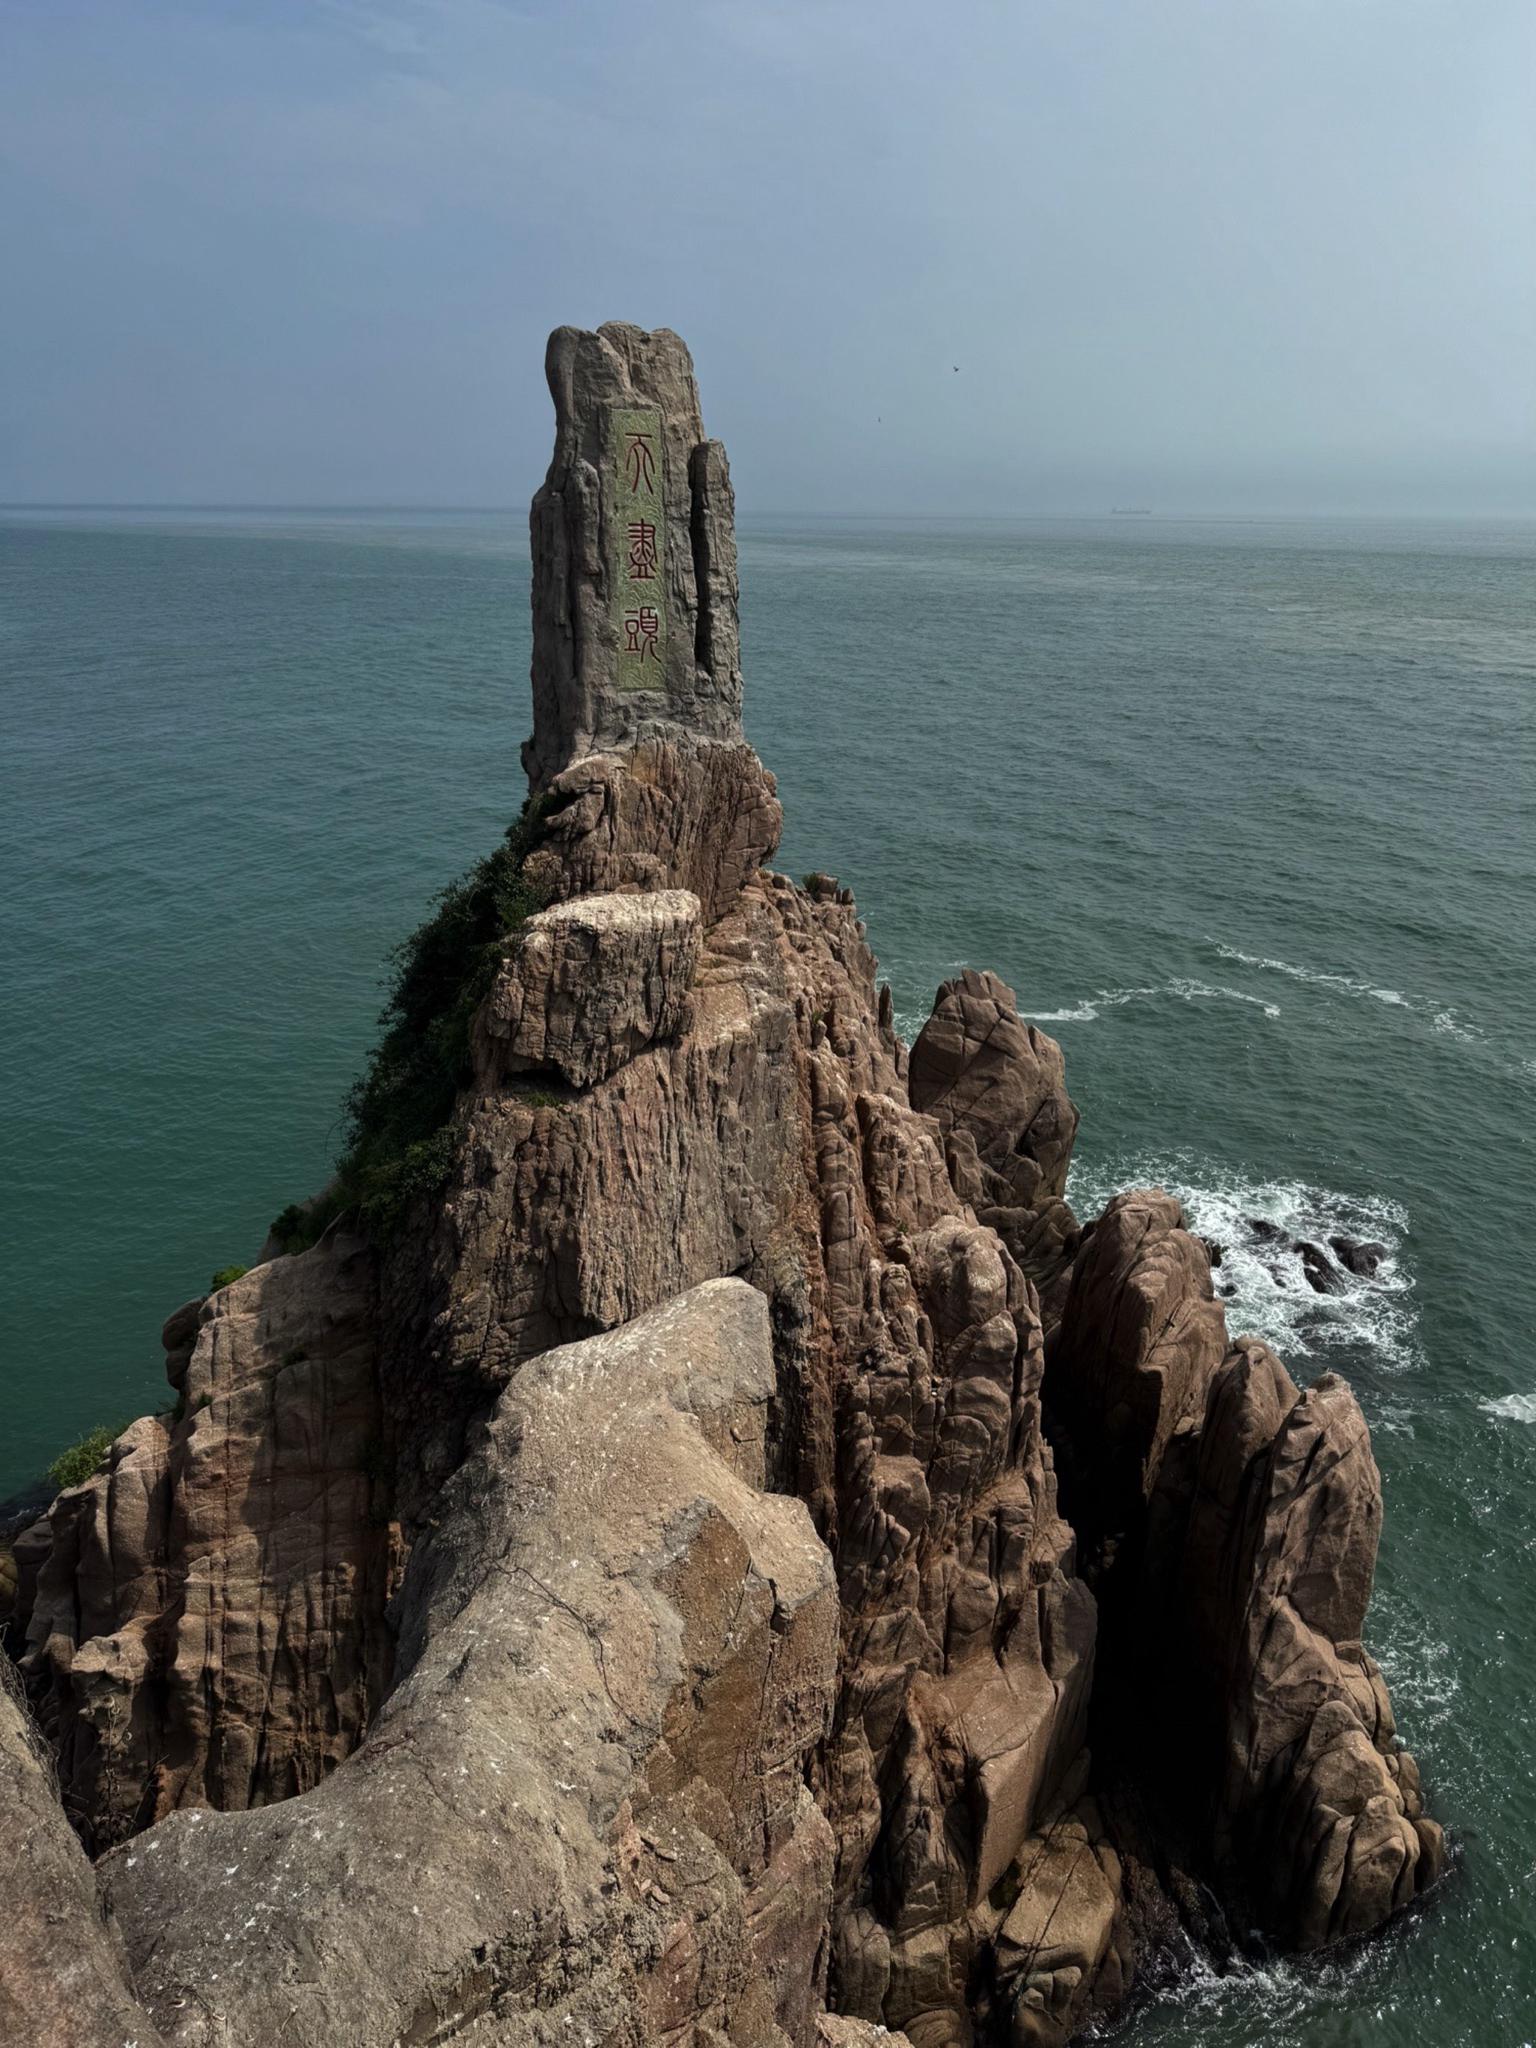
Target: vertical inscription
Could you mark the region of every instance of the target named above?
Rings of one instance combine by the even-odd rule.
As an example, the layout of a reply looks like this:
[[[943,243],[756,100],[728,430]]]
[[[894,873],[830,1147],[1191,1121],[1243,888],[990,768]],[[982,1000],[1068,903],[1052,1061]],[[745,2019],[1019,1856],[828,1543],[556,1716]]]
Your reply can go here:
[[[623,689],[663,689],[665,685],[665,525],[661,423],[658,411],[615,408],[609,415],[609,457],[614,515],[614,587],[617,634],[616,684]]]

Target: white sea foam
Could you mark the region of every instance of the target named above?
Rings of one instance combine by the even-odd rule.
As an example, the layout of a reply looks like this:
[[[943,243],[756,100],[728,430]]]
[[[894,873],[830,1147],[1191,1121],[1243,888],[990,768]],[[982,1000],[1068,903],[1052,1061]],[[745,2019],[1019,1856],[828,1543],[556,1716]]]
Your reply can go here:
[[[1394,989],[1379,986],[1360,978],[1312,969],[1268,956],[1256,956],[1217,940],[1208,940],[1223,958],[1242,964],[1283,975],[1304,984],[1331,988],[1340,992],[1363,996],[1391,1006],[1412,1008],[1419,1007],[1415,1000]]]
[[[1031,1022],[1094,1022],[1104,1009],[1118,1007],[1135,1001],[1171,997],[1186,1001],[1205,1000],[1226,1000],[1258,1007],[1269,1019],[1281,1015],[1279,1006],[1264,999],[1230,987],[1213,985],[1187,977],[1177,977],[1169,981],[1151,986],[1104,990],[1074,1007],[1052,1011],[1033,1011],[1028,1014]]]
[[[1154,1993],[1135,2026],[1135,2038],[1182,2043],[1195,2038],[1216,2048],[1243,2048],[1262,2040],[1266,2048],[1310,2048],[1317,2041],[1320,2017],[1345,2002],[1354,2003],[1368,1987],[1390,1996],[1390,1945],[1378,1943],[1314,1958],[1275,1959],[1264,1962],[1236,1960],[1223,1970],[1192,1944],[1186,1944],[1175,1962],[1175,1982]],[[1120,2029],[1112,2025],[1104,2032],[1117,2035]]]
[[[1454,1006],[1444,1005],[1440,998],[1409,993],[1378,985],[1364,978],[1313,969],[1270,956],[1252,954],[1209,936],[1207,942],[1223,959],[1347,996],[1379,1002],[1427,1020],[1436,1035],[1467,1046],[1488,1047],[1488,1032],[1463,1018]],[[1536,1073],[1536,1061],[1516,1059],[1512,1064],[1506,1055],[1500,1059],[1508,1072]]]
[[[1187,977],[1176,977],[1165,983],[1142,987],[1103,990],[1073,1007],[1054,1010],[1024,1010],[1027,1022],[1042,1024],[1095,1021],[1103,1011],[1139,1001],[1169,998],[1185,1001],[1224,1000],[1259,1008],[1270,1020],[1281,1016],[1279,1005],[1237,989],[1210,984]],[[928,1013],[900,1011],[893,1018],[899,1035],[910,1045],[927,1020]]]
[[[1400,1203],[1289,1181],[1263,1181],[1184,1151],[1166,1155],[1123,1157],[1073,1168],[1067,1196],[1082,1217],[1095,1216],[1112,1194],[1127,1187],[1160,1186],[1179,1197],[1192,1230],[1223,1247],[1222,1263],[1213,1275],[1233,1334],[1255,1334],[1272,1344],[1293,1368],[1310,1376],[1338,1352],[1363,1351],[1387,1369],[1406,1369],[1421,1361],[1413,1296],[1414,1283],[1402,1250],[1410,1219]],[[1343,1273],[1339,1295],[1315,1293],[1292,1241],[1312,1241],[1334,1257],[1327,1241],[1334,1235],[1384,1245],[1387,1255],[1371,1277]],[[1376,1420],[1390,1430],[1410,1427],[1409,1417],[1387,1404]]]
[[[1536,1422],[1536,1395],[1526,1394],[1513,1394],[1497,1398],[1485,1398],[1479,1404],[1481,1411],[1493,1418],[1530,1424]]]
[[[1455,1650],[1432,1632],[1423,1609],[1403,1589],[1378,1587],[1372,1604],[1368,1642],[1386,1677],[1399,1733],[1412,1743],[1421,1740],[1432,1730],[1454,1718],[1461,1687]]]

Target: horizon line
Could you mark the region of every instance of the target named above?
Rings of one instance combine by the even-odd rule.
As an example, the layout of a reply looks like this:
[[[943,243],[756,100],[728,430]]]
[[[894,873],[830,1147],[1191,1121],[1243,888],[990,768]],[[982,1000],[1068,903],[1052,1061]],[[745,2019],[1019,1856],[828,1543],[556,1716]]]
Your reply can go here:
[[[1259,506],[1241,509],[1192,509],[1108,507],[999,512],[879,511],[868,509],[831,511],[784,507],[738,510],[738,520],[786,519],[849,522],[1004,523],[1043,520],[1087,521],[1114,518],[1169,520],[1401,519],[1405,520],[1536,521],[1536,506],[1517,510],[1448,508],[1405,510],[1372,507],[1281,509]],[[419,513],[527,516],[524,505],[420,500],[236,500],[0,499],[0,512],[176,512]]]

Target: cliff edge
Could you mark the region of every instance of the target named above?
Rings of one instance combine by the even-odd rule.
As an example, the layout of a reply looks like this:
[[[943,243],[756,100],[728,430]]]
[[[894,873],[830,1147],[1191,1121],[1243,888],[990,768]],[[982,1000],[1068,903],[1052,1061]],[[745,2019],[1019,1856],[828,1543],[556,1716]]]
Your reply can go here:
[[[0,1756],[27,1817],[1,1949],[9,2010],[68,2014],[57,2040],[192,2044],[701,2043],[846,2048],[898,2028],[919,2048],[1058,2044],[1122,2004],[1149,1961],[1173,1943],[1308,1950],[1376,1929],[1436,1881],[1446,1856],[1363,1636],[1383,1504],[1362,1415],[1337,1377],[1300,1391],[1264,1344],[1228,1335],[1205,1249],[1167,1193],[1130,1190],[1082,1225],[1064,1199],[1077,1118],[1058,1049],[988,973],[951,980],[908,1055],[848,891],[771,872],[782,817],[773,779],[743,739],[731,479],[677,336],[616,325],[550,339],[556,453],[533,507],[534,722],[523,816],[409,943],[333,1190],[287,1213],[254,1270],[172,1314],[164,1333],[176,1414],[136,1422],[18,1545],[10,1634],[47,1756],[16,1721]]]

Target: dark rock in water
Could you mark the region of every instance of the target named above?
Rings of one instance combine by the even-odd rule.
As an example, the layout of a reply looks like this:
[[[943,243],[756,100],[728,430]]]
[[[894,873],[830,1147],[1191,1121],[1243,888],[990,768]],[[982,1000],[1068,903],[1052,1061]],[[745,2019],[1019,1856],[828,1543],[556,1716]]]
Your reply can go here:
[[[1314,1291],[1327,1295],[1337,1295],[1348,1291],[1344,1275],[1319,1246],[1309,1241],[1298,1241],[1296,1248],[1300,1255],[1306,1279]]]
[[[1259,1217],[1246,1217],[1244,1223],[1256,1241],[1267,1244],[1279,1243],[1289,1245],[1291,1241],[1289,1235],[1281,1226],[1270,1219]]]
[[[1215,1269],[1221,1266],[1224,1255],[1224,1247],[1220,1242],[1208,1237],[1201,1237],[1199,1241],[1204,1245],[1211,1267]]]
[[[1373,1277],[1389,1254],[1386,1246],[1376,1241],[1360,1241],[1341,1235],[1333,1235],[1327,1241],[1341,1263],[1350,1273],[1362,1277]]]

